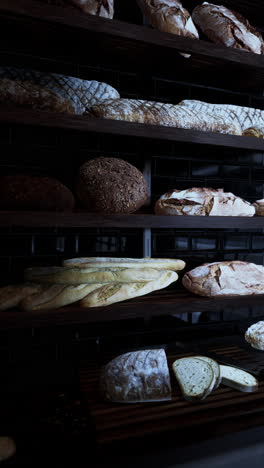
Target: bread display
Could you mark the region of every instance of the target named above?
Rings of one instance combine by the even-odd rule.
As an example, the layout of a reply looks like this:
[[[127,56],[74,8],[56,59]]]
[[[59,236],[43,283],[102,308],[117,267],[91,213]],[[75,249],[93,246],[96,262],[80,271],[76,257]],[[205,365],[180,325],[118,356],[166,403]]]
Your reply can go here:
[[[124,268],[142,268],[149,267],[154,268],[160,270],[169,270],[178,271],[183,269],[186,265],[184,261],[177,259],[173,259],[144,258],[126,258],[104,257],[79,257],[81,258],[69,259],[63,261],[63,266],[76,268],[77,267],[81,268],[85,267],[108,268],[118,266]]]
[[[176,128],[193,129],[204,131],[240,135],[242,134],[241,127],[230,120],[227,122],[224,116],[220,114],[216,115],[212,112],[201,112],[195,109],[187,108],[187,106],[169,104],[149,101],[130,99],[109,99],[100,104],[92,107],[88,112],[91,116],[114,120],[119,120],[147,124],[176,127]]]
[[[256,216],[264,216],[264,199],[260,199],[253,203],[254,208],[255,206],[256,212]]]
[[[264,47],[263,39],[260,33],[240,14],[221,5],[216,5],[206,2],[201,5],[199,5],[193,10],[192,17],[194,22],[211,41],[230,47],[252,52],[258,54],[263,53]]]
[[[264,266],[241,261],[224,261],[205,264],[194,269],[186,273],[183,278],[182,282],[185,288],[194,293],[203,296],[232,296],[247,295],[264,294]]]
[[[0,436],[0,462],[4,461],[10,458],[15,455],[16,451],[16,445],[13,439],[9,437],[5,436]]]
[[[82,165],[79,172],[79,176],[76,188],[76,192],[81,203],[86,209],[92,212],[97,212],[109,214],[112,213],[132,213],[138,210],[146,201],[148,197],[148,185],[143,175],[136,167],[121,159],[100,157],[90,160]]]
[[[24,284],[11,285],[0,288],[0,311],[8,310],[19,305],[23,299],[40,292],[43,291],[44,286],[37,284],[26,283]]]
[[[78,7],[85,13],[112,19],[114,15],[114,0],[70,0],[72,4],[76,5]]]
[[[199,38],[198,32],[189,13],[182,5],[180,1],[176,0],[137,0],[138,3],[143,13],[153,27],[163,32],[194,38]]]
[[[111,361],[104,367],[101,377],[101,390],[103,395],[106,400],[122,403],[132,403],[171,400],[171,387],[170,378],[166,355],[164,349],[150,349],[145,350],[130,352],[117,357]]]
[[[246,331],[245,336],[245,340],[254,348],[260,350],[264,350],[264,321],[258,321],[249,327]]]
[[[240,391],[249,393],[254,392],[258,390],[258,382],[256,378],[252,375],[244,371],[237,368],[224,365],[220,365],[221,382],[225,385]]]
[[[255,212],[255,208],[248,202],[238,197],[231,193],[226,193],[221,189],[199,188],[189,188],[191,189],[181,190],[174,189],[161,196],[155,205],[155,213],[158,215],[184,215],[207,216],[254,216]]]
[[[177,273],[173,271],[160,270],[160,277],[156,280],[147,282],[123,283],[112,283],[104,285],[90,293],[81,300],[80,306],[85,307],[96,307],[105,306],[132,298],[142,296],[150,293],[156,290],[162,289],[177,281],[178,277]]]
[[[5,67],[0,67],[0,102],[10,104],[42,110],[56,112],[64,112],[78,114],[82,114],[89,110],[90,107],[101,103],[108,98],[116,99],[120,97],[119,93],[110,85],[93,80],[94,81],[84,80],[79,78],[51,73],[46,73],[28,69],[21,69],[7,66]]]
[[[41,177],[26,175],[15,175],[13,176],[0,176],[0,210],[7,210],[58,211],[72,211],[75,203],[74,198],[69,189],[56,179],[48,177]]]
[[[209,363],[201,359],[197,359],[196,357],[181,358],[173,362],[173,370],[182,392],[184,398],[191,401],[196,400],[201,400],[205,399],[214,387],[216,380],[214,372],[212,368]]]

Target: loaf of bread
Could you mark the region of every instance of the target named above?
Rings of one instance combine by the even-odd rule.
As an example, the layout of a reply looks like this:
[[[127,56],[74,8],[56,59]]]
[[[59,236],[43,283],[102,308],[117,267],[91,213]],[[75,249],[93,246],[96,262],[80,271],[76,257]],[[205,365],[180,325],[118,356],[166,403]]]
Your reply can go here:
[[[81,203],[89,212],[113,213],[132,213],[138,210],[146,201],[148,197],[148,189],[147,182],[142,173],[135,167],[122,159],[101,157],[89,161],[83,164],[80,169],[78,181],[76,187],[76,192]]]
[[[24,284],[11,285],[0,288],[0,311],[7,310],[18,306],[23,299],[28,297],[34,294],[39,293],[45,289],[45,285],[26,283]]]
[[[171,387],[170,378],[166,355],[164,349],[150,349],[145,350],[130,352],[117,357],[108,363],[102,371],[100,383],[102,393],[105,399],[116,402],[123,403],[132,403],[171,400]]]
[[[10,458],[15,455],[16,451],[16,445],[13,439],[9,437],[5,436],[1,436],[0,439],[0,462],[1,462]]]
[[[161,196],[155,205],[155,213],[158,215],[186,215],[209,216],[254,216],[255,212],[255,208],[249,203],[231,193],[226,193],[221,189],[199,188],[189,188],[191,189],[181,190],[174,189]]]
[[[28,69],[23,69],[7,67],[0,67],[0,102],[6,103],[10,103],[42,110],[58,112],[65,112],[79,114],[83,114],[91,107],[102,102],[107,99],[116,99],[120,97],[119,93],[114,88],[107,84],[96,81],[83,80],[79,78],[51,73],[46,73]]]
[[[48,177],[38,177],[26,175],[16,175],[12,176],[0,176],[0,210],[10,210],[63,211],[72,211],[74,204],[74,198],[70,190],[56,179]]]
[[[258,54],[263,53],[264,47],[263,39],[261,35],[242,15],[223,6],[205,2],[201,5],[199,5],[193,10],[192,17],[194,22],[203,32],[209,39],[216,43],[224,44],[225,46],[240,49]]]
[[[192,109],[183,106],[156,102],[130,99],[110,99],[90,109],[90,115],[107,119],[118,120],[148,124],[167,126],[188,129],[194,129],[198,130],[241,135],[241,128],[230,120],[227,123],[225,119],[222,115],[214,115],[213,112],[202,113]]]
[[[264,199],[260,199],[253,203],[254,206],[256,210],[256,216],[264,216]]]
[[[88,267],[105,268],[115,267],[130,268],[142,268],[149,267],[154,268],[160,270],[170,270],[177,271],[182,270],[185,266],[185,262],[181,260],[177,259],[168,259],[148,258],[132,258],[98,257],[79,257],[81,258],[69,259],[63,261],[63,266],[69,267],[80,268]]]
[[[80,8],[84,13],[90,14],[112,19],[114,15],[114,0],[70,0],[73,4]]]
[[[144,15],[148,20],[152,26],[160,31],[193,38],[199,38],[198,32],[189,13],[182,5],[180,1],[176,0],[137,0],[138,3]]]
[[[218,262],[205,264],[194,269],[185,274],[182,281],[185,288],[194,293],[204,296],[230,296],[249,295],[264,294],[264,266],[241,261],[225,261],[223,262]]]
[[[33,268],[29,268],[24,271],[24,277],[26,281],[32,281],[36,283],[51,283],[69,285],[73,285],[101,283],[128,283],[152,281],[160,278],[162,274],[162,270],[157,270],[153,268],[137,268],[133,269],[129,268],[107,268],[103,269],[99,268],[78,268],[56,267],[37,267]]]
[[[240,106],[227,104],[212,104],[200,101],[194,100],[184,100],[179,103],[179,105],[197,112],[204,115],[204,116],[212,114],[216,116],[221,116],[227,123],[232,122],[243,131],[247,130],[250,127],[264,127],[264,112],[263,110]]]
[[[250,127],[243,131],[243,136],[246,136],[259,138],[263,139],[264,137],[264,127],[258,127],[254,126],[256,127]]]
[[[90,293],[81,300],[80,305],[83,307],[95,307],[106,306],[108,305],[148,294],[156,290],[162,289],[177,281],[178,277],[177,273],[173,271],[160,270],[160,277],[156,280],[147,282],[125,283],[113,283],[104,285]]]
[[[186,358],[181,358],[174,361],[172,366],[174,373],[182,392],[184,398],[189,401],[202,400],[206,398],[210,394],[214,387],[216,381],[216,377],[213,369],[209,363],[201,359],[194,357],[184,357]]]
[[[246,331],[245,335],[245,339],[253,348],[261,350],[264,350],[264,321],[258,321],[249,327]]]

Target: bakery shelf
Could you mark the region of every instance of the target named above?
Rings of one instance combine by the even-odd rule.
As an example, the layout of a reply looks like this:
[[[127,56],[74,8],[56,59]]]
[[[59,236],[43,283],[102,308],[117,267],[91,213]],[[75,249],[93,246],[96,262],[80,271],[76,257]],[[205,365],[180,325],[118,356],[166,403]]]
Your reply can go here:
[[[70,228],[74,227],[78,228],[132,228],[139,229],[148,228],[189,229],[243,229],[245,230],[264,229],[264,217],[232,217],[214,216],[210,217],[198,216],[160,216],[152,214],[134,214],[128,215],[122,214],[102,215],[93,213],[79,212],[69,212],[65,213],[59,212],[47,212],[15,211],[0,211],[0,227],[53,227]]]
[[[203,297],[193,295],[184,290],[169,290],[165,289],[142,297],[114,304],[110,306],[90,308],[81,308],[74,305],[55,310],[46,310],[32,311],[28,312],[14,309],[5,311],[0,313],[0,325],[2,329],[55,326],[60,325],[81,324],[110,322],[120,320],[129,320],[139,318],[143,318],[147,320],[155,316],[178,315],[183,313],[206,312],[212,312],[221,311],[226,308],[236,310],[240,307],[263,306],[263,295],[213,298]]]
[[[143,138],[171,141],[183,143],[198,144],[221,147],[235,148],[249,150],[264,151],[264,140],[258,138],[208,132],[194,130],[178,129],[178,128],[127,122],[96,118],[92,118],[85,116],[51,113],[25,109],[0,107],[0,123],[23,125],[54,128],[85,132]]]
[[[156,71],[173,73],[180,80],[192,79],[204,83],[214,82],[236,87],[239,79],[239,88],[262,88],[264,75],[264,57],[255,54],[228,48],[201,40],[197,40],[160,32],[144,26],[127,23],[121,21],[105,19],[83,14],[76,9],[69,9],[30,0],[21,1],[17,0],[1,0],[0,11],[0,21],[2,37],[2,46],[1,51],[2,59],[8,60],[22,66],[38,65],[42,67],[46,59],[48,68],[55,66],[57,72],[59,60],[82,64],[88,63],[107,63],[139,68],[149,69],[153,65]],[[191,58],[187,59],[176,53],[180,51],[191,54]],[[17,32],[19,39],[19,43],[14,39],[13,30]],[[228,67],[228,73],[223,73],[223,67]],[[92,43],[92,48],[86,45]],[[24,55],[19,57],[23,51]]]

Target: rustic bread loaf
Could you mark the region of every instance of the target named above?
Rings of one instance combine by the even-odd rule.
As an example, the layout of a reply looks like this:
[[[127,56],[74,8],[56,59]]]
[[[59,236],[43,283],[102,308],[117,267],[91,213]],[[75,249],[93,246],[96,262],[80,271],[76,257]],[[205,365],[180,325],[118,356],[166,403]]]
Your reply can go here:
[[[1,462],[10,458],[15,455],[16,451],[16,445],[14,441],[14,440],[9,437],[3,436],[1,436],[0,439],[0,462]]]
[[[194,38],[199,38],[198,32],[189,13],[182,5],[180,1],[176,0],[137,0],[138,3],[143,13],[153,27],[161,31],[183,36]]]
[[[24,284],[11,285],[0,288],[0,311],[7,310],[18,306],[23,299],[28,297],[34,294],[41,292],[45,286],[38,284],[34,284],[26,283]]]
[[[84,207],[91,212],[112,213],[132,213],[136,211],[146,202],[148,195],[148,188],[147,183],[143,175],[136,167],[121,159],[100,157],[89,161],[83,164],[80,169],[76,190],[79,199]]]
[[[255,206],[256,212],[256,216],[264,216],[264,199],[260,199],[262,200],[257,200],[257,201],[253,203],[254,208]]]
[[[164,349],[151,349],[145,350],[130,352],[117,357],[108,363],[102,371],[100,383],[102,393],[105,399],[116,402],[123,403],[134,403],[141,402],[171,400],[171,387],[170,378],[166,355]]]
[[[114,0],[70,0],[73,4],[80,8],[84,13],[90,14],[112,19],[114,15]]]
[[[119,93],[110,85],[93,80],[94,81],[84,80],[79,78],[51,73],[46,73],[28,69],[21,69],[7,66],[5,67],[0,67],[0,95],[2,102],[6,102],[10,99],[11,103],[48,111],[61,112],[68,112],[78,114],[82,114],[87,111],[91,107],[102,102],[107,99],[116,99],[120,97]]]
[[[264,321],[258,321],[249,327],[246,331],[245,335],[245,339],[253,348],[261,350],[264,350]]]
[[[208,114],[210,115],[221,116],[227,123],[232,122],[243,131],[247,130],[250,127],[264,127],[264,112],[263,110],[240,106],[227,104],[212,104],[200,101],[194,100],[184,100],[179,103],[179,105],[193,110],[204,115]]]
[[[172,367],[176,378],[182,391],[183,397],[187,400],[193,401],[198,400],[204,400],[213,389],[216,379],[212,368],[209,363],[201,359],[197,359],[196,357],[188,357],[186,358],[181,358],[174,361]]]
[[[168,286],[173,282],[177,281],[178,277],[177,272],[160,270],[160,276],[157,280],[141,283],[113,283],[104,285],[90,293],[81,300],[80,305],[83,307],[96,307],[105,306],[136,297],[142,296],[150,293],[156,290],[162,289]]]
[[[63,266],[76,268],[77,267],[83,268],[84,267],[108,268],[112,267],[133,268],[140,268],[149,267],[161,270],[170,270],[177,271],[182,270],[185,266],[185,262],[181,260],[177,259],[166,259],[150,258],[148,257],[140,259],[141,258],[132,258],[98,257],[79,257],[81,258],[69,259],[63,261]]]
[[[192,189],[180,190],[174,189],[161,196],[155,205],[155,213],[158,215],[187,215],[210,216],[254,216],[255,212],[255,208],[249,203],[231,193],[226,193],[221,189],[199,188],[190,188]]]
[[[111,268],[78,268],[56,267],[36,267],[34,268],[27,268],[24,272],[24,276],[25,280],[40,283],[51,283],[69,285],[77,285],[101,283],[118,283],[116,282],[126,283],[143,282],[156,280],[160,278],[163,270],[157,270],[153,268],[117,268],[119,267]]]
[[[202,113],[192,109],[180,105],[166,104],[157,102],[129,99],[109,99],[98,105],[91,108],[89,113],[94,116],[107,119],[120,120],[149,124],[176,127],[181,128],[232,134],[241,135],[241,127],[229,120],[228,123],[222,115],[214,115],[213,112]]]
[[[263,53],[264,47],[263,39],[261,35],[242,15],[223,6],[205,2],[201,5],[199,5],[193,10],[192,17],[194,22],[203,32],[209,39],[216,43],[224,44],[224,46],[241,49],[258,54]]]
[[[182,282],[185,288],[194,293],[204,296],[232,296],[247,295],[264,294],[264,268],[263,266],[241,261],[226,261],[222,262],[218,262],[205,264],[194,269],[186,273],[183,278]]]
[[[264,137],[264,127],[258,127],[254,126],[256,127],[250,127],[243,131],[243,136],[246,136],[259,138],[263,139]]]
[[[0,209],[5,210],[22,210],[71,211],[74,206],[74,198],[69,189],[56,179],[48,177],[38,177],[27,175],[16,175],[12,176],[0,176]]]

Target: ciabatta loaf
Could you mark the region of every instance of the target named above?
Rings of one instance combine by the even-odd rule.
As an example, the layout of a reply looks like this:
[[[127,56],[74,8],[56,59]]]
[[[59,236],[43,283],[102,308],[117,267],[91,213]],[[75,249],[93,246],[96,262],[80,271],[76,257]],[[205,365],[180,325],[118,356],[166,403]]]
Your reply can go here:
[[[154,268],[160,270],[170,270],[177,271],[182,270],[185,266],[185,262],[181,260],[177,259],[173,259],[143,258],[126,258],[104,257],[81,257],[63,261],[63,266],[69,267],[80,268],[86,267],[107,268],[115,267],[130,268],[142,268],[149,267]]]
[[[122,403],[132,403],[171,400],[171,387],[170,378],[166,355],[164,349],[150,349],[145,350],[130,352],[117,357],[108,363],[102,371],[101,380],[101,389],[104,396],[107,400]]]
[[[45,289],[44,285],[26,283],[24,284],[11,285],[0,288],[0,311],[2,311],[18,306],[23,299],[28,297],[34,294],[39,293]]]
[[[216,43],[224,44],[224,46],[241,49],[258,54],[263,53],[264,45],[263,39],[260,33],[240,14],[221,5],[216,5],[205,2],[201,5],[199,5],[193,10],[192,17],[194,22],[203,32],[209,39]]]
[[[132,282],[143,282],[156,280],[160,278],[162,274],[162,270],[157,270],[153,268],[137,268],[133,269],[129,268],[107,268],[103,269],[94,267],[95,268],[45,267],[37,268],[29,268],[25,270],[24,275],[25,280],[41,283],[53,283],[58,284],[73,285],[101,283],[114,283],[119,282],[123,283]]]
[[[103,17],[112,19],[114,15],[114,0],[70,0],[73,4],[80,8],[83,12],[89,14]]]
[[[194,269],[185,274],[182,281],[185,288],[194,293],[204,296],[232,296],[247,295],[264,294],[264,266],[241,261],[225,261],[205,264]]]
[[[255,323],[248,328],[245,334],[245,339],[253,348],[261,350],[264,350],[264,321],[260,321],[256,323]]]
[[[181,190],[174,189],[161,196],[155,205],[155,213],[158,215],[187,215],[210,216],[254,216],[255,212],[255,207],[248,202],[238,197],[231,193],[226,193],[221,189],[199,188],[189,188],[191,189]]]
[[[221,383],[225,385],[240,391],[245,392],[254,392],[258,390],[258,382],[256,378],[247,372],[231,366],[220,365]]]
[[[143,13],[153,27],[161,31],[183,36],[194,38],[199,38],[198,32],[189,13],[182,5],[180,1],[176,0],[137,0],[138,3]]]
[[[228,123],[222,115],[214,115],[213,112],[202,113],[184,106],[156,102],[131,99],[109,99],[98,105],[93,107],[89,110],[89,114],[95,117],[99,117],[107,119],[119,120],[149,124],[175,127],[180,128],[223,133],[241,135],[241,127],[229,120]]]
[[[190,401],[200,399],[202,400],[206,398],[213,388],[215,381],[214,371],[213,370],[209,363],[195,357],[188,358],[182,358],[174,361],[172,366],[176,378],[182,391],[183,395],[185,399]]]
[[[80,306],[85,307],[96,307],[105,306],[132,298],[142,296],[150,293],[156,290],[162,289],[177,281],[178,277],[177,273],[172,271],[166,271],[160,270],[161,274],[159,279],[152,281],[142,283],[114,283],[103,285],[91,292],[80,301]]]

